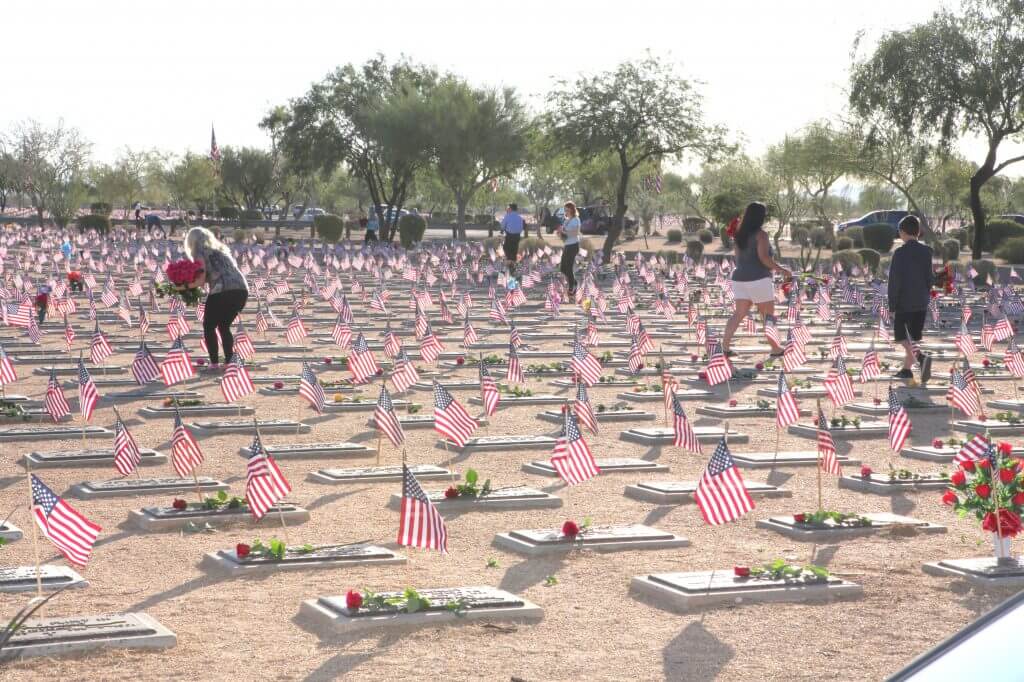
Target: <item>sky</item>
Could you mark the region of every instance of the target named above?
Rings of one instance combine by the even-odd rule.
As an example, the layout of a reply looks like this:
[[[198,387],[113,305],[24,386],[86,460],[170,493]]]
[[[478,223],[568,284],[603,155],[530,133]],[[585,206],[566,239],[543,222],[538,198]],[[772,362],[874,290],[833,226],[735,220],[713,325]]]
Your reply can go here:
[[[392,58],[404,53],[415,60],[458,73],[475,84],[515,86],[539,111],[554,80],[612,68],[621,61],[642,57],[647,50],[678,63],[682,74],[701,82],[708,120],[728,126],[752,155],[817,118],[837,119],[845,113],[847,80],[854,40],[861,30],[870,45],[881,33],[925,20],[944,3],[934,0],[677,0],[673,2],[606,0],[525,0],[512,4],[447,0],[368,2],[312,0],[204,0],[36,0],[6,4],[0,12],[7,28],[0,41],[8,61],[1,79],[0,132],[29,117],[51,125],[61,118],[92,141],[94,159],[110,162],[123,147],[208,152],[211,123],[221,146],[269,146],[257,122],[270,107],[300,95],[338,65],[363,61],[380,51]],[[962,146],[970,158],[980,160],[982,147],[968,141]]]

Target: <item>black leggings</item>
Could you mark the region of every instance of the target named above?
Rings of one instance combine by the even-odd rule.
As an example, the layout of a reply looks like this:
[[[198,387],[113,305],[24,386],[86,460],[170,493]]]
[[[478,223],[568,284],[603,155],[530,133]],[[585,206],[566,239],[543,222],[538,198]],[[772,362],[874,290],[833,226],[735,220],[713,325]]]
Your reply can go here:
[[[217,333],[219,332],[224,351],[225,362],[230,362],[233,358],[233,337],[231,327],[237,316],[246,305],[248,292],[244,290],[231,290],[212,294],[207,297],[203,323],[204,335],[211,364],[217,364],[219,360]]]
[[[574,265],[575,259],[579,251],[579,243],[564,246],[561,258],[560,266],[560,270],[566,278],[568,287],[570,292],[575,292],[577,283],[574,274]]]

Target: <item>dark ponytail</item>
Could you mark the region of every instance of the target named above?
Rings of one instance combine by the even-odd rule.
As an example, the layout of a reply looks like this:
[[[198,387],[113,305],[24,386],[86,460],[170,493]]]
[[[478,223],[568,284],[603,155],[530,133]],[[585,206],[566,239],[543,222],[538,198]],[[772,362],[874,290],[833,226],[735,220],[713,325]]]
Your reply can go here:
[[[763,227],[767,214],[767,209],[764,203],[758,202],[751,202],[745,209],[741,222],[736,234],[735,239],[738,246],[741,250],[745,248],[749,240]]]

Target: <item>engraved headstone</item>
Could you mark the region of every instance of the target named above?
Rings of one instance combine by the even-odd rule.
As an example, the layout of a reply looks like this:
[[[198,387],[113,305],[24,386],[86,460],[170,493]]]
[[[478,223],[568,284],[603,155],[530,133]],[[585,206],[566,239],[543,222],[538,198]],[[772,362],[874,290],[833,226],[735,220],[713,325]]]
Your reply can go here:
[[[645,421],[655,420],[658,416],[651,412],[626,408],[617,409],[595,410],[595,417],[598,422]],[[538,418],[548,422],[561,424],[564,420],[564,415],[561,411],[555,410],[548,410],[542,412],[537,415]]]
[[[309,547],[287,547],[283,560],[256,554],[250,554],[243,558],[239,558],[236,549],[221,550],[205,554],[202,564],[207,569],[232,572],[260,570],[308,570],[346,566],[358,566],[378,564],[406,564],[406,558],[386,548],[370,544],[322,545]]]
[[[659,427],[641,428],[637,427],[620,432],[620,440],[639,443],[646,445],[669,444],[674,443],[674,429],[665,427]],[[717,442],[723,437],[723,427],[694,426],[693,430],[699,442]],[[749,440],[748,436],[730,429],[728,433],[728,444],[739,443],[745,443]]]
[[[829,432],[835,440],[843,440],[867,438],[879,438],[887,435],[889,430],[888,423],[883,421],[862,421],[859,426],[849,423],[845,426],[829,426]],[[813,424],[799,424],[791,424],[788,428],[788,433],[808,438],[818,439],[818,427]]]
[[[323,469],[309,473],[309,479],[316,482],[331,484],[384,482],[402,481],[402,469],[400,465],[393,466],[381,466]],[[439,466],[419,464],[408,467],[419,481],[443,478],[451,478],[452,472]]]
[[[141,529],[152,531],[177,530],[191,525],[198,526],[218,526],[252,524],[257,523],[246,505],[234,507],[224,505],[211,509],[202,507],[195,503],[190,503],[186,509],[180,510],[169,507],[147,507],[129,512],[129,521]],[[306,509],[284,502],[279,502],[268,511],[270,517],[284,522],[289,526],[308,522],[310,514]]]
[[[777,453],[771,452],[741,452],[733,451],[732,455],[736,465],[742,468],[773,468],[777,466],[817,466],[820,459],[819,453],[815,451],[781,451]],[[837,459],[841,465],[860,466],[860,460],[851,458],[847,455],[837,454]]]
[[[605,525],[588,528],[574,538],[563,535],[560,529],[519,530],[498,534],[495,538],[496,546],[531,556],[552,553],[566,552],[574,549],[585,548],[601,551],[621,551],[676,548],[688,546],[689,540],[669,532],[639,524],[626,525]]]
[[[70,494],[80,499],[86,499],[154,494],[191,491],[197,488],[205,492],[227,490],[229,486],[222,482],[208,477],[188,478],[126,478],[101,481],[86,481],[71,487]]]
[[[933,575],[958,577],[978,586],[1017,588],[1024,586],[1024,560],[1019,557],[1012,557],[997,561],[996,557],[980,557],[982,558],[950,559],[927,563],[922,566],[924,572]]]
[[[857,491],[885,495],[891,495],[924,490],[945,490],[949,485],[949,479],[945,476],[933,474],[918,474],[916,478],[907,478],[891,477],[886,474],[873,473],[868,476],[854,475],[847,475],[841,476],[838,482],[839,487]]]
[[[30,619],[16,631],[3,650],[2,657],[54,656],[66,653],[102,648],[170,648],[176,645],[176,635],[145,613],[123,613],[108,615]]]
[[[252,434],[253,428],[253,420],[223,420],[221,421],[203,421],[190,424],[190,428],[202,434],[245,433]],[[261,434],[282,432],[291,433],[308,433],[311,429],[310,425],[290,420],[284,419],[258,420],[258,428]]]
[[[656,504],[677,504],[693,502],[697,481],[648,481],[626,486],[624,493],[626,497]],[[744,485],[750,497],[780,498],[793,496],[791,491],[779,488],[775,486],[754,481],[745,480]]]
[[[515,486],[504,488],[496,488],[487,495],[478,497],[461,496],[449,499],[443,490],[427,491],[428,498],[442,511],[491,510],[503,510],[557,508],[562,507],[562,500],[548,493],[525,486]],[[400,494],[394,493],[389,500],[389,507],[396,509],[400,507],[402,498]]]
[[[774,516],[767,519],[758,519],[755,526],[777,532],[793,539],[818,542],[827,542],[846,537],[858,537],[898,528],[912,529],[913,533],[945,533],[947,528],[909,517],[886,512],[876,513],[870,512],[858,515],[871,521],[869,525],[839,525],[830,518],[821,523],[797,522],[793,516]]]
[[[113,432],[103,427],[93,426],[54,425],[50,426],[27,426],[0,428],[0,441],[16,441],[21,440],[34,441],[91,438],[113,438]]]
[[[235,416],[252,415],[255,408],[239,404],[216,403],[208,404],[169,406],[158,405],[154,406],[146,406],[138,410],[137,414],[147,419],[160,418],[173,418],[177,413],[186,416]]]
[[[371,456],[376,454],[376,449],[361,444],[348,442],[327,442],[325,443],[274,444],[264,443],[264,448],[268,454],[278,459],[329,458],[343,456]],[[252,455],[251,447],[247,446],[240,449],[240,454],[247,459]]]
[[[487,436],[468,438],[461,450],[468,452],[483,451],[532,450],[552,450],[557,440],[551,436],[535,435],[529,435],[517,436],[511,435],[509,436]]]
[[[624,473],[641,471],[646,473],[661,472],[668,472],[670,467],[656,462],[635,458],[621,457],[623,458],[596,458],[595,462],[601,474]],[[557,477],[559,474],[547,460],[536,460],[522,465],[523,471],[534,474],[552,477]]]
[[[114,449],[106,448],[79,450],[56,450],[34,451],[23,457],[20,462],[28,461],[32,468],[47,468],[104,465],[113,465],[114,457]],[[141,458],[139,463],[143,466],[165,464],[167,460],[167,456],[157,451],[147,448],[139,448]]]
[[[0,524],[0,538],[6,542],[13,542],[22,539],[23,533],[19,528],[9,521],[6,521]]]
[[[1024,434],[1024,421],[1017,423],[1012,423],[990,419],[983,421],[975,419],[968,420],[956,420],[951,423],[951,428],[956,431],[972,434],[1009,435],[1015,435]]]
[[[43,590],[52,590],[68,586],[78,588],[88,587],[88,582],[72,568],[65,566],[44,564],[40,566],[38,581]],[[20,566],[16,567],[0,567],[0,592],[14,592],[35,591],[37,587],[37,574],[35,566]]]

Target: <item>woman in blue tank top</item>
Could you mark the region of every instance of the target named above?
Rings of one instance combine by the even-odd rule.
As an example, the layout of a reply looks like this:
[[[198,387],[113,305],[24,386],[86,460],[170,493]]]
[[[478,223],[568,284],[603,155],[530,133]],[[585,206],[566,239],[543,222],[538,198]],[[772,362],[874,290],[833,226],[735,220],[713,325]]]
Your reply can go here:
[[[735,238],[736,268],[733,273],[731,284],[736,306],[735,312],[726,324],[723,340],[723,351],[728,355],[733,355],[729,349],[736,330],[752,306],[756,306],[763,319],[774,314],[774,295],[773,272],[781,272],[786,280],[792,277],[791,272],[774,261],[769,238],[763,227],[767,213],[766,205],[759,202],[752,202],[747,206]],[[767,339],[772,346],[772,356],[781,356],[784,349],[771,339]]]

